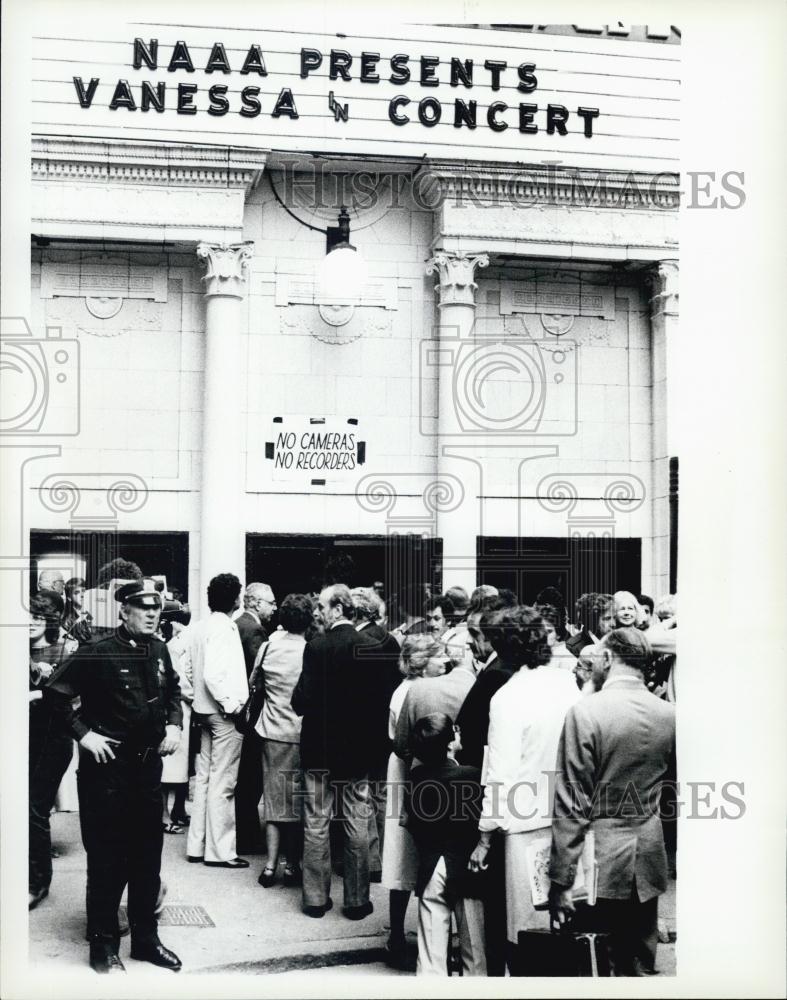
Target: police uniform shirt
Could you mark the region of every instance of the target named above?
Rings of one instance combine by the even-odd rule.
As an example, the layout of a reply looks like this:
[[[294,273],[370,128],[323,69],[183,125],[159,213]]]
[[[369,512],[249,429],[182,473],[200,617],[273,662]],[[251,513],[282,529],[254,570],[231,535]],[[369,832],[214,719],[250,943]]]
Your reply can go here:
[[[178,676],[174,669],[165,643],[153,637],[133,638],[122,624],[114,634],[83,645],[51,678],[49,688],[68,699],[78,695],[82,704],[77,710],[64,700],[60,708],[67,715],[74,738],[80,740],[91,730],[116,739],[130,747],[157,747],[165,735],[165,725],[182,726],[181,694]]]

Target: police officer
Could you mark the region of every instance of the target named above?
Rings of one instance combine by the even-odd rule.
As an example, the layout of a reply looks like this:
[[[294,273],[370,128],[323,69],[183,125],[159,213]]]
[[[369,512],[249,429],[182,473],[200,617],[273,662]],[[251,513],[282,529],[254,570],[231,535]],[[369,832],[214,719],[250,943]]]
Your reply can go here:
[[[87,922],[91,968],[100,973],[126,971],[118,955],[119,942],[118,909],[124,889],[128,884],[128,912],[131,935],[131,957],[176,971],[182,966],[178,957],[159,942],[155,910],[159,889],[163,832],[161,818],[161,757],[175,752],[181,736],[180,686],[165,644],[154,636],[161,611],[161,598],[152,580],[144,579],[121,586],[114,596],[120,603],[121,626],[112,634],[84,645],[53,676],[49,685],[80,746],[78,785],[82,839],[87,855]],[[78,695],[82,705],[74,710],[70,699]]]

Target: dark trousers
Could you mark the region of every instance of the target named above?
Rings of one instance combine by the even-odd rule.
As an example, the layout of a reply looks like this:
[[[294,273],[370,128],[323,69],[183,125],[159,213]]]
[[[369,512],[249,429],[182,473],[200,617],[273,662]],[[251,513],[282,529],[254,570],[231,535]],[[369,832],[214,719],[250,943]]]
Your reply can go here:
[[[160,870],[163,835],[161,811],[161,759],[155,748],[141,754],[120,748],[116,748],[116,758],[105,764],[97,763],[91,754],[81,750],[78,777],[81,833],[87,856],[87,931],[91,944],[105,947],[107,951],[117,952],[119,944],[118,910],[124,889],[128,884],[128,914],[133,942],[157,941],[157,919],[155,913],[160,884]]]
[[[485,947],[487,977],[504,977],[506,969],[506,952],[507,930],[505,860],[503,835],[494,833],[486,860],[488,866],[485,876],[485,890],[483,898]]]
[[[651,974],[655,971],[656,952],[658,941],[658,896],[640,903],[634,890],[630,899],[598,899],[594,907],[578,905],[573,928],[578,931],[591,931],[610,934],[610,955],[615,976],[641,976]]]
[[[263,793],[262,766],[262,741],[255,731],[244,737],[241,752],[235,795],[236,839],[238,854],[254,853],[264,849],[258,806]]]
[[[368,781],[365,777],[332,782],[327,772],[305,770],[304,778],[303,905],[308,906],[323,906],[330,896],[331,872],[330,825],[335,801],[341,813],[344,835],[343,864],[344,906],[353,908],[369,903],[369,859],[368,828],[370,811]]]
[[[49,887],[52,877],[50,815],[61,780],[70,763],[73,752],[73,738],[58,727],[43,706],[34,708],[36,718],[31,713],[29,743],[29,892],[36,892]]]

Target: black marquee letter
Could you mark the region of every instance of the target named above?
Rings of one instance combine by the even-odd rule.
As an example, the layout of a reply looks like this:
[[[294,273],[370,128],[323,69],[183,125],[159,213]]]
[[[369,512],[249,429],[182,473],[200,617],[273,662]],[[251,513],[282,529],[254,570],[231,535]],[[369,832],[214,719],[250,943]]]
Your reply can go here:
[[[172,73],[178,69],[185,69],[189,72],[194,72],[194,68],[188,48],[185,42],[179,40],[175,44],[170,62],[167,70]]]
[[[136,111],[136,105],[132,95],[128,81],[124,80],[118,80],[112,99],[109,105],[109,109],[114,111],[120,108],[125,108],[130,111]]]
[[[265,66],[264,58],[259,45],[253,43],[250,47],[241,70],[240,71],[241,75],[245,75],[253,72],[257,73],[261,76],[267,76],[267,70]]]
[[[495,132],[502,132],[508,128],[508,123],[503,121],[497,121],[495,115],[508,109],[508,105],[503,102],[494,102],[489,105],[487,113],[487,122],[490,129]]]
[[[143,61],[149,69],[157,69],[157,58],[158,40],[154,38],[150,40],[149,47],[146,47],[143,39],[137,37],[134,41],[133,56],[133,69],[140,69]]]
[[[151,82],[143,80],[141,84],[141,111],[147,112],[152,106],[156,112],[163,113],[165,109],[165,94],[166,84],[163,82],[157,82],[155,92]]]
[[[177,114],[197,115],[197,109],[193,104],[193,95],[197,92],[198,88],[196,84],[184,84],[182,83],[178,85],[178,93]]]
[[[301,78],[306,79],[311,71],[317,69],[321,66],[323,59],[322,55],[318,50],[311,48],[301,48],[300,61],[300,74]]]
[[[471,99],[467,104],[461,99],[455,99],[454,122],[454,127],[459,128],[465,125],[472,130],[477,127],[477,102]]]
[[[401,126],[406,124],[410,121],[409,116],[397,114],[398,108],[410,103],[410,99],[404,95],[400,95],[390,100],[388,112],[390,121],[394,124]]]
[[[297,119],[299,115],[296,108],[293,95],[290,88],[283,88],[280,93],[277,99],[273,110],[270,115],[275,118],[285,115],[292,119]]]
[[[73,81],[75,86],[80,104],[82,108],[88,108],[90,107],[99,82],[99,78],[92,78],[88,86],[87,91],[85,91],[84,83],[81,77],[73,77]]]
[[[230,73],[231,70],[223,43],[217,42],[213,46],[208,62],[205,69],[205,73],[211,73],[218,70],[224,73]]]
[[[492,81],[491,88],[494,92],[500,90],[500,77],[501,73],[507,66],[507,62],[500,60],[485,60],[484,67],[492,74]]]
[[[208,113],[213,116],[224,116],[229,110],[229,102],[225,95],[228,90],[228,85],[213,85],[209,91],[209,96],[211,103],[208,109]]]
[[[565,136],[567,132],[566,122],[569,116],[568,110],[563,105],[551,104],[547,104],[547,134],[551,135],[557,130],[558,134]]]
[[[260,92],[260,88],[256,86],[246,86],[241,93],[242,107],[240,111],[241,116],[247,118],[252,118],[258,116],[261,111],[261,104],[258,98]]]
[[[430,97],[422,99],[419,103],[418,112],[419,119],[424,126],[429,127],[434,127],[440,120],[442,112],[442,107],[439,101],[435,98]],[[426,114],[427,109],[434,114],[432,117]]]
[[[588,138],[592,137],[593,131],[593,119],[598,118],[600,113],[599,109],[593,108],[577,107],[577,114],[584,119],[584,136]]]
[[[390,82],[396,84],[403,84],[409,82],[411,75],[410,69],[407,64],[409,61],[409,55],[400,53],[391,57],[391,71]]]

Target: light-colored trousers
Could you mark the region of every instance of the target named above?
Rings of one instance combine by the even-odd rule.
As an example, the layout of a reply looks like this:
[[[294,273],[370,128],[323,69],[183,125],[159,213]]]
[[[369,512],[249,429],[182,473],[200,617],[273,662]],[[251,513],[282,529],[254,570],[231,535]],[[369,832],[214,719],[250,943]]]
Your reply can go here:
[[[205,861],[219,862],[228,861],[237,856],[234,799],[243,737],[237,730],[232,720],[219,713],[201,716],[200,722],[202,729],[200,750],[197,760],[194,793],[187,843],[187,855],[194,857],[204,856]]]
[[[445,859],[441,856],[435,870],[420,899],[418,914],[418,954],[416,975],[448,976],[447,960],[451,929],[452,908],[446,900],[445,890],[447,877]],[[481,900],[464,898],[456,902],[453,910],[456,920],[459,938],[463,975],[472,976],[486,976],[483,905]]]

